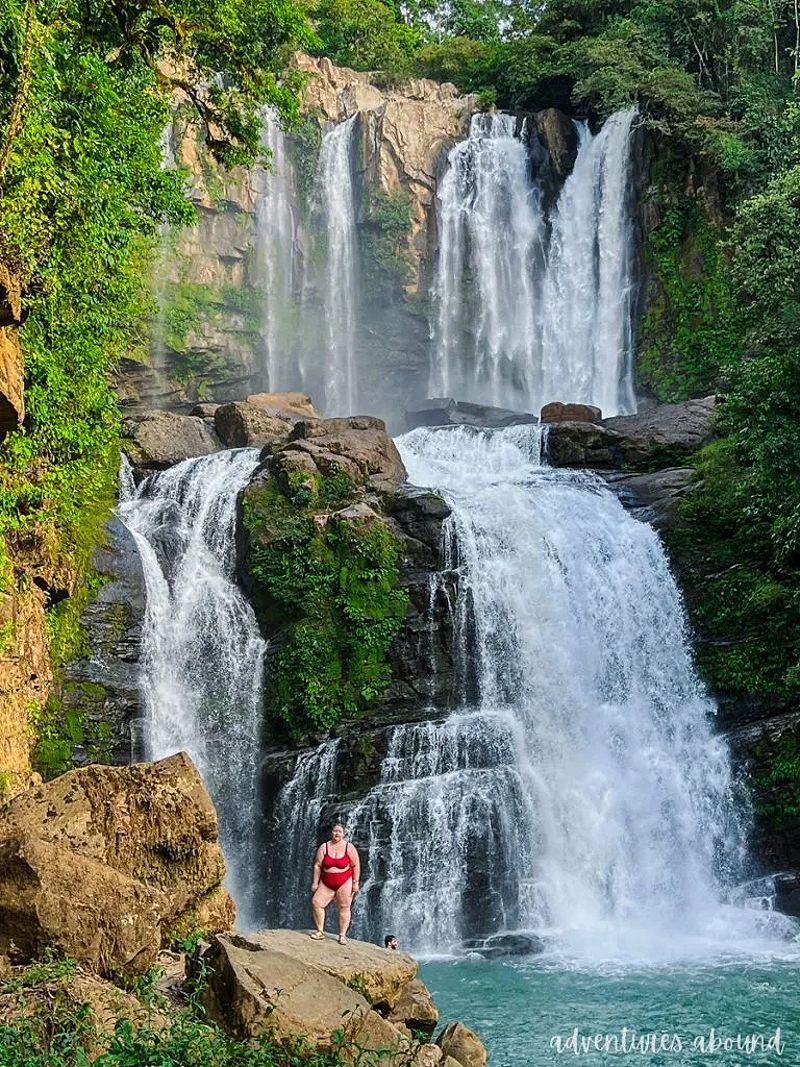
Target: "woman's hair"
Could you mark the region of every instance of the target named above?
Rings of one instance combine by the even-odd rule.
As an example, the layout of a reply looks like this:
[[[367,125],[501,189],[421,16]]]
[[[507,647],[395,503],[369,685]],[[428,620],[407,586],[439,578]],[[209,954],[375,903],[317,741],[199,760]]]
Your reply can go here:
[[[331,831],[337,827],[341,828],[343,832],[346,832],[346,828],[343,823],[339,821],[335,821],[331,826]]]

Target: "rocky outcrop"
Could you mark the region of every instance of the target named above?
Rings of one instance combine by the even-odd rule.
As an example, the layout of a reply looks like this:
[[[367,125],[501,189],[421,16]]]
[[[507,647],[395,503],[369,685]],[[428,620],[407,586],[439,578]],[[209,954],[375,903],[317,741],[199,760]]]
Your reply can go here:
[[[163,470],[186,459],[213,453],[221,448],[222,444],[214,430],[208,426],[206,420],[165,411],[155,411],[125,419],[123,423],[123,448],[134,467],[142,471],[154,471]]]
[[[353,488],[362,487],[378,492],[392,492],[405,480],[406,472],[394,442],[386,433],[385,425],[382,420],[369,416],[355,416],[347,418],[304,420],[298,422],[293,429],[286,447],[275,456],[273,470],[287,478],[291,473],[317,475],[344,474]]]
[[[95,766],[74,770],[19,796],[0,814],[0,951],[30,960],[49,945],[104,975],[120,968],[141,972],[154,962],[163,938],[188,913],[200,911],[212,929],[227,928],[233,921],[233,904],[222,886],[225,870],[217,835],[216,812],[196,770],[186,755],[180,754],[156,763],[117,768]]]
[[[72,758],[76,765],[92,762],[126,764],[144,759],[140,681],[140,659],[142,626],[145,610],[146,590],[139,552],[133,537],[118,518],[112,517],[106,524],[104,541],[94,549],[91,561],[92,570],[103,579],[100,587],[89,599],[79,621],[84,637],[81,654],[65,664],[57,688],[60,706],[54,714],[64,727],[65,736],[75,737]]]
[[[410,205],[409,249],[413,270],[406,288],[409,293],[418,292],[426,267],[426,259],[433,244],[430,235],[437,170],[442,150],[465,133],[471,114],[480,108],[477,95],[460,96],[454,86],[423,79],[409,80],[397,88],[382,89],[373,84],[369,74],[334,65],[326,58],[317,59],[299,54],[294,58],[297,68],[311,75],[303,91],[303,106],[330,121],[337,122],[358,113],[361,168],[368,188],[391,195],[401,190],[408,194]]]
[[[636,415],[612,417],[596,423],[570,421],[553,423],[548,430],[546,447],[549,462],[554,466],[583,467],[599,470],[651,470],[676,465],[712,439],[713,435],[712,419],[715,401],[714,396],[675,404],[661,405]]]
[[[415,977],[417,964],[410,957],[352,940],[344,948],[331,939],[311,941],[304,932],[277,930],[244,935],[233,932],[215,936],[202,956],[202,970],[210,976],[201,996],[208,1015],[234,1037],[245,1040],[266,1031],[281,1040],[300,1040],[308,1051],[326,1052],[339,1045],[347,1059],[355,1055],[378,1065],[413,1063],[418,1067],[435,1067],[449,1056],[462,1067],[485,1067],[486,1051],[476,1036],[459,1022],[446,1027],[437,1045],[419,1043],[416,1035],[431,1036],[439,1014],[425,985]]]
[[[487,1052],[477,1035],[462,1023],[456,1022],[447,1025],[437,1039],[437,1043],[442,1050],[444,1058],[450,1057],[463,1067],[486,1067],[487,1057]]]
[[[599,408],[587,404],[551,402],[543,406],[540,415],[540,421],[544,423],[567,422],[581,422],[596,423],[602,421],[602,414]]]
[[[377,975],[379,971],[369,959],[371,946],[351,942],[343,951],[352,958],[350,968],[330,957],[342,947],[331,940],[314,944],[319,950],[319,962],[329,959],[329,967],[338,967],[338,976],[331,976],[327,968],[301,959],[293,952],[282,952],[271,946],[269,939],[257,934],[244,935],[233,933],[215,936],[202,959],[210,978],[201,995],[209,1017],[234,1037],[246,1039],[267,1031],[279,1039],[301,1039],[313,1049],[327,1053],[338,1043],[385,1054],[387,1063],[400,1050],[408,1048],[408,1040],[377,1012],[360,990],[362,974]],[[409,961],[412,976],[416,965]]]

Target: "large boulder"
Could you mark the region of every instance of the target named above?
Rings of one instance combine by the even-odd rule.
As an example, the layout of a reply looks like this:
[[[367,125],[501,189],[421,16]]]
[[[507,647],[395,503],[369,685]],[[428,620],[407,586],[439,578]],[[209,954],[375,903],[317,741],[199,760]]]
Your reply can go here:
[[[542,407],[540,417],[541,423],[568,422],[581,422],[596,423],[601,421],[602,413],[600,408],[586,404],[572,403],[551,402]]]
[[[487,1059],[487,1052],[485,1047],[477,1036],[461,1022],[454,1022],[447,1025],[437,1039],[437,1044],[441,1047],[444,1058],[450,1057],[463,1067],[486,1067]]]
[[[310,960],[297,958],[294,954],[298,947],[296,940],[286,941],[287,953],[270,946],[281,943],[279,936],[285,930],[272,939],[262,934],[243,935],[235,933],[215,935],[202,958],[207,981],[203,989],[202,1000],[210,1019],[217,1022],[230,1035],[244,1040],[267,1031],[280,1040],[294,1041],[299,1037],[309,1046],[321,1052],[329,1051],[343,1039],[344,1047],[369,1051],[380,1061],[385,1058],[387,1062],[408,1046],[406,1037],[374,1009],[360,991],[360,973],[354,967],[350,973],[351,986],[346,984],[344,974],[334,978],[325,968]],[[352,943],[344,949],[333,941],[312,942],[305,935],[311,947],[320,950],[320,962],[326,955],[326,944],[331,952],[359,953]]]
[[[120,968],[142,972],[154,962],[163,937],[189,914],[200,914],[211,929],[225,928],[233,922],[233,905],[221,884],[226,870],[218,842],[216,813],[196,769],[184,753],[155,763],[116,768],[93,766],[74,770],[17,797],[0,815],[0,952],[14,952],[17,958],[32,959],[46,946],[54,947],[103,975]]]
[[[282,413],[290,416],[294,419],[319,417],[314,407],[310,396],[304,393],[295,391],[287,391],[283,392],[264,392],[250,395],[245,398],[247,402],[268,411]]]
[[[636,415],[611,417],[599,423],[570,421],[553,423],[548,427],[547,452],[549,462],[554,466],[581,467],[602,470],[626,469],[645,470],[680,466],[682,460],[713,439],[714,396],[674,404],[662,405]]]
[[[221,405],[214,412],[214,423],[217,434],[224,445],[230,448],[248,447],[261,448],[268,446],[273,449],[285,444],[289,437],[295,419],[286,412],[247,400]]]
[[[165,411],[154,411],[143,415],[128,417],[123,422],[123,448],[134,467],[149,471],[162,470],[190,458],[212,454],[222,448],[220,440],[204,419]]]
[[[369,416],[352,416],[343,418],[304,420],[297,422],[291,433],[290,440],[281,456],[276,457],[280,470],[300,469],[313,473],[328,474],[339,472],[345,475],[353,487],[367,487],[380,492],[394,492],[406,479],[406,471],[395,444],[387,434],[383,420]]]
[[[283,953],[302,963],[317,967],[346,985],[357,985],[359,990],[372,1006],[378,1004],[392,1010],[407,993],[409,983],[414,979],[417,969],[417,962],[403,952],[389,951],[369,943],[350,940],[345,948],[329,937],[320,942],[312,940],[305,932],[281,929],[260,931],[248,937],[250,941],[266,951]]]
[[[428,989],[421,980],[414,978],[403,987],[399,998],[388,1016],[389,1021],[406,1026],[413,1033],[422,1033],[430,1037],[439,1019],[439,1013]]]

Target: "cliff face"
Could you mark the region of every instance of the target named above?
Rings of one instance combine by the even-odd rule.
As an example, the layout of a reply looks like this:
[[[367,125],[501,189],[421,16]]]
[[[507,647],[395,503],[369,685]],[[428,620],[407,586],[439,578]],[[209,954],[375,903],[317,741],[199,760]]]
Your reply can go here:
[[[372,83],[369,74],[334,65],[330,60],[297,55],[294,60],[297,67],[311,76],[304,90],[303,105],[309,113],[324,121],[338,122],[358,114],[358,163],[363,189],[391,196],[403,191],[408,197],[409,219],[407,238],[410,268],[405,290],[408,295],[417,294],[423,286],[427,265],[435,245],[432,209],[436,187],[436,177],[443,149],[465,134],[471,114],[479,109],[477,95],[459,96],[454,86],[418,78],[404,83],[401,89],[381,89]],[[370,207],[362,203],[362,214]]]

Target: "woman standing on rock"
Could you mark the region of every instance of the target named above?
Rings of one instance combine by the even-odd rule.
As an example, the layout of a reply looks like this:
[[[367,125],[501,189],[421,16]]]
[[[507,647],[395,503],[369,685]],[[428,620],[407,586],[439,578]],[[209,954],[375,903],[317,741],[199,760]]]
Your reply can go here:
[[[310,935],[313,940],[324,939],[325,908],[335,899],[337,908],[339,932],[338,941],[340,945],[346,944],[346,935],[350,924],[352,899],[359,890],[360,860],[356,848],[345,840],[345,829],[341,823],[332,825],[330,840],[320,845],[315,855],[312,873],[311,897],[311,908],[315,931]]]

